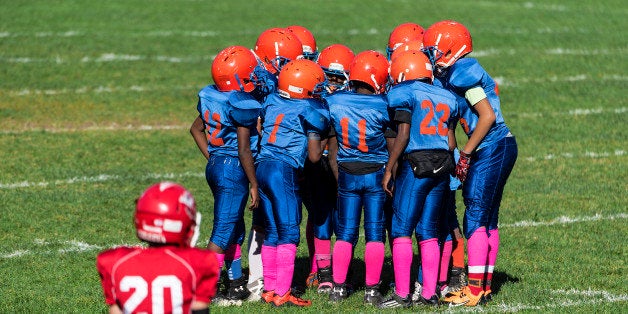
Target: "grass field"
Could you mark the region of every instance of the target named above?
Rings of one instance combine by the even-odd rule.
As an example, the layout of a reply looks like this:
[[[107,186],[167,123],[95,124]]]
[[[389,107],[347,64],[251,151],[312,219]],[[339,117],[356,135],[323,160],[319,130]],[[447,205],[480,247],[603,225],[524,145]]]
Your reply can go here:
[[[212,198],[204,178],[205,163],[187,130],[196,116],[197,91],[210,82],[210,66],[213,56],[227,45],[237,44],[252,47],[258,34],[270,27],[298,24],[308,27],[317,38],[319,50],[333,43],[344,43],[357,52],[368,49],[385,50],[389,32],[398,24],[412,20],[426,27],[441,19],[455,19],[466,24],[474,38],[474,56],[500,84],[503,113],[519,144],[519,159],[506,188],[500,216],[501,246],[496,269],[494,302],[482,308],[453,310],[442,306],[438,311],[614,313],[625,311],[628,305],[628,246],[622,241],[628,237],[628,144],[626,95],[628,78],[628,6],[625,1],[354,1],[279,1],[111,0],[107,1],[55,0],[0,0],[0,271],[0,313],[102,313],[106,311],[95,265],[95,256],[101,250],[121,244],[137,244],[132,225],[133,200],[149,185],[160,180],[175,180],[191,189],[204,216],[201,240],[206,242],[210,235]],[[312,291],[313,307],[299,312],[375,312],[363,306],[361,290],[337,306]],[[304,241],[299,248],[296,283],[304,282],[307,251]],[[242,308],[213,308],[214,312],[273,311],[269,306],[248,303]],[[384,271],[385,285],[392,279],[389,258]],[[355,253],[362,260],[363,246],[360,242]]]

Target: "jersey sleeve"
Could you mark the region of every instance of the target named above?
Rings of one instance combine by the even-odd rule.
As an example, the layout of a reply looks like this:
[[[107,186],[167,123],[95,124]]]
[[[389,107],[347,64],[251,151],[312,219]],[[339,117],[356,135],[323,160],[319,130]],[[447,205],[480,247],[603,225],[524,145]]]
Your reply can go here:
[[[404,110],[410,112],[412,108],[411,101],[411,96],[406,87],[408,85],[404,82],[397,85],[392,88],[387,95],[387,101],[389,106],[393,111]]]
[[[228,101],[231,107],[229,111],[229,118],[237,125],[246,126],[248,127],[256,125],[262,106],[251,94],[237,91],[230,94]]]
[[[306,123],[307,133],[314,132],[322,135],[327,133],[329,128],[330,120],[329,112],[324,108],[320,105],[318,108],[313,105],[309,105],[304,114],[304,119]]]
[[[212,298],[216,295],[219,276],[219,268],[215,253],[208,250],[202,250],[198,249],[201,258],[198,259],[199,263],[198,268],[197,288],[195,296],[195,300],[206,303],[210,303]]]
[[[113,284],[111,280],[111,271],[113,263],[112,258],[113,251],[109,250],[101,253],[97,256],[96,263],[96,267],[100,278],[101,284],[105,299],[105,303],[108,305],[112,305],[116,303],[113,294]]]
[[[486,72],[478,62],[474,59],[469,58],[467,59],[463,58],[454,64],[454,67],[451,71],[451,75],[449,82],[454,88],[459,95],[464,95],[467,90],[476,87],[481,86],[483,78]]]

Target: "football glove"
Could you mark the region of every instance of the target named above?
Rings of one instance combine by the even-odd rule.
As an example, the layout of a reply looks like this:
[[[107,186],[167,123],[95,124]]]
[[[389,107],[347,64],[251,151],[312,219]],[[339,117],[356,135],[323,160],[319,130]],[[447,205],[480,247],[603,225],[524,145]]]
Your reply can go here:
[[[462,182],[464,182],[467,176],[470,164],[470,162],[471,154],[468,154],[461,150],[460,151],[460,157],[456,166],[455,171],[455,176]]]

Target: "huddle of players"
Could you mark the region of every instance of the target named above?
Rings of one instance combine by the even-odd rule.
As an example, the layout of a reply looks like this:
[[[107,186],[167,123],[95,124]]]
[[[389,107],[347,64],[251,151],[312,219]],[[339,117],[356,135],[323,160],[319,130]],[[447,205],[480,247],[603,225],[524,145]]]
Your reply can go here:
[[[499,243],[497,216],[503,188],[517,157],[516,141],[503,121],[495,83],[474,58],[462,58],[472,51],[471,35],[463,24],[448,20],[435,23],[426,30],[414,23],[402,23],[391,32],[386,56],[372,49],[355,54],[346,45],[334,44],[318,52],[314,36],[304,27],[271,28],[259,35],[253,51],[241,46],[226,47],[217,55],[212,65],[213,83],[199,91],[198,116],[189,130],[200,150],[207,159],[206,178],[214,197],[214,223],[208,247],[215,255],[218,269],[226,268],[228,277],[226,288],[213,302],[225,305],[258,299],[276,305],[310,306],[311,302],[298,296],[291,290],[297,246],[300,241],[301,204],[309,211],[306,234],[311,263],[307,285],[328,294],[332,303],[346,299],[352,290],[347,280],[364,210],[363,226],[366,245],[364,259],[366,268],[364,302],[383,308],[408,307],[414,304],[437,305],[442,302],[458,305],[474,306],[491,299],[491,281]],[[386,298],[379,292],[387,237],[391,245],[395,283],[394,292]],[[243,218],[249,196],[254,221],[248,239],[249,276],[244,280],[240,255],[245,233]],[[463,242],[455,212],[455,192],[462,185],[465,209],[464,230],[468,251],[468,284],[465,279]],[[413,254],[413,232],[420,248],[421,267],[411,296],[410,277]],[[470,139],[458,151],[454,130],[458,122]],[[332,251],[331,234],[337,237]]]

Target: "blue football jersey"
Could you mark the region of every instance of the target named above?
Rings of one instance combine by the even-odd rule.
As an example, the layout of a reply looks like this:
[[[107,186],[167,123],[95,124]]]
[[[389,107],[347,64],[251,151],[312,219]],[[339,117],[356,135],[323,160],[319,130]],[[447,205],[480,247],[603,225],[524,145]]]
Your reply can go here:
[[[414,80],[410,80],[393,86],[387,95],[389,106],[397,111],[406,111],[411,113],[410,132],[409,141],[404,153],[410,153],[418,150],[435,149],[449,150],[448,139],[448,126],[456,121],[450,118],[457,116],[457,103],[455,95],[448,91],[442,88]]]
[[[388,152],[384,134],[390,127],[390,119],[388,111],[388,104],[384,95],[380,94],[365,95],[349,91],[339,91],[324,98],[330,111],[331,124],[335,130],[338,143],[338,151],[337,158],[338,162],[359,162],[385,164],[388,158]]]
[[[477,114],[472,109],[472,107],[465,98],[465,92],[470,89],[476,87],[482,87],[495,113],[496,121],[483,140],[478,146],[477,149],[484,147],[506,136],[509,132],[501,112],[500,99],[497,93],[497,86],[495,82],[479,63],[476,59],[470,58],[462,58],[455,62],[443,77],[437,77],[441,85],[446,89],[450,90],[458,96],[459,104],[459,120],[462,127],[466,134],[470,137],[477,126],[478,118]]]
[[[277,93],[269,94],[263,105],[261,113],[262,121],[262,135],[260,145],[260,151],[255,161],[261,161],[265,159],[281,160],[295,167],[299,168],[303,167],[307,154],[307,148],[308,140],[307,133],[312,132],[321,134],[319,128],[325,129],[329,119],[329,117],[319,100],[311,99],[289,99],[281,97]]]
[[[239,109],[231,105],[228,98],[237,91],[222,92],[216,89],[215,85],[208,85],[201,90],[198,94],[199,102],[198,100],[197,109],[204,122],[207,136],[209,154],[226,155],[234,157],[238,157],[237,131],[237,125],[243,125],[243,123],[238,123],[238,119],[242,119],[238,116]],[[250,127],[251,131],[251,151],[255,154],[257,150],[258,135],[255,127]]]

